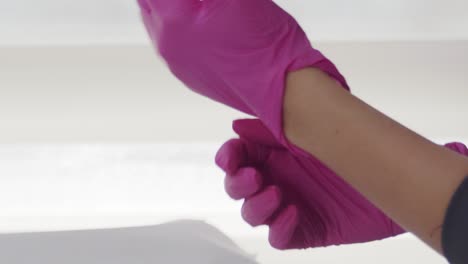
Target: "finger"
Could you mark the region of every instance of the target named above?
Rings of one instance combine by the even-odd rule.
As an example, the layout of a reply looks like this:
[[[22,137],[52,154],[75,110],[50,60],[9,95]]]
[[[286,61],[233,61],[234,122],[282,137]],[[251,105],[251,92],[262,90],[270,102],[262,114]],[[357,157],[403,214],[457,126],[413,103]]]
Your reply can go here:
[[[231,139],[222,146],[216,155],[215,159],[215,163],[229,175],[233,175],[242,167],[246,167],[248,166],[255,167],[260,164],[263,165],[270,155],[272,149],[263,145],[258,144],[241,139]]]
[[[282,147],[282,145],[278,142],[274,136],[269,130],[262,122],[261,120],[257,119],[243,119],[241,120],[237,120],[233,122],[233,128],[236,133],[242,138],[246,140],[267,146],[272,147]]]
[[[242,166],[246,163],[247,155],[244,144],[244,141],[237,139],[232,139],[223,144],[222,146],[218,151],[215,158],[215,163],[223,170],[228,174],[232,175]]]
[[[246,200],[242,208],[242,215],[244,220],[252,226],[258,226],[266,223],[271,216],[277,211],[281,203],[281,192],[278,187],[274,186],[268,187],[262,192]]]
[[[178,16],[184,17],[181,15],[186,15],[195,13],[200,7],[202,2],[199,0],[146,0],[153,12],[161,16],[169,16],[173,17]]]
[[[444,146],[454,151],[463,155],[468,156],[468,148],[463,143],[455,142],[451,142],[453,143],[448,143]]]
[[[290,205],[279,214],[273,221],[270,226],[269,237],[269,241],[272,247],[277,249],[284,250],[290,248],[292,238],[298,227],[299,223],[299,213],[297,207],[294,205]]]
[[[252,168],[244,168],[237,171],[236,175],[227,175],[225,179],[225,189],[229,196],[234,199],[237,200],[248,198],[258,192],[262,186],[262,178],[260,174],[256,169]]]

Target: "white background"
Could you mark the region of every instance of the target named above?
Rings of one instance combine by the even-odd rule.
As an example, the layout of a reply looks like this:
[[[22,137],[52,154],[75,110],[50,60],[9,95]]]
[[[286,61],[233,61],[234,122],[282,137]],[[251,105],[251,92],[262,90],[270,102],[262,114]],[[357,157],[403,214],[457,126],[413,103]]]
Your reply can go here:
[[[410,39],[414,40],[467,39],[468,33],[465,26],[468,20],[465,12],[468,7],[468,3],[463,0],[414,0],[410,1],[402,0],[389,1],[385,0],[355,0],[351,1],[339,0],[320,1],[282,0],[276,2],[296,16],[306,30],[312,32],[315,40],[406,40]],[[117,42],[136,43],[143,43],[146,39],[137,16],[138,10],[134,0],[102,0],[98,1],[88,0],[79,1],[67,0],[50,0],[34,1],[24,0],[10,1],[2,0],[0,7],[0,29],[2,33],[0,44],[33,43],[66,43],[71,44],[91,42],[96,43],[113,43]]]

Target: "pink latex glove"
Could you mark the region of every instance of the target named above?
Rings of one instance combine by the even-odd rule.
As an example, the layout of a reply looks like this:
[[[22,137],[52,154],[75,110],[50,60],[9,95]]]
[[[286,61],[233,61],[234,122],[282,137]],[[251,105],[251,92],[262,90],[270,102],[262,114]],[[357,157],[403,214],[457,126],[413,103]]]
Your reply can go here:
[[[295,19],[270,0],[138,0],[147,30],[158,52],[167,63],[172,73],[188,87],[197,92],[212,99],[259,118],[264,122],[277,138],[284,143],[282,128],[282,109],[286,72],[308,67],[316,67],[327,73],[347,88],[346,82],[333,64],[318,51],[314,49]]]
[[[227,174],[225,181],[227,193],[234,199],[245,199],[241,214],[247,222],[254,226],[267,224],[270,230],[269,241],[272,246],[279,249],[296,249],[365,242],[382,239],[406,232],[338,176],[314,157],[295,156],[280,144],[263,124],[258,120],[237,120],[233,125],[235,131],[239,134],[240,138],[228,141],[219,151],[216,157],[216,162]],[[468,149],[462,143],[450,143],[447,147],[468,156]]]

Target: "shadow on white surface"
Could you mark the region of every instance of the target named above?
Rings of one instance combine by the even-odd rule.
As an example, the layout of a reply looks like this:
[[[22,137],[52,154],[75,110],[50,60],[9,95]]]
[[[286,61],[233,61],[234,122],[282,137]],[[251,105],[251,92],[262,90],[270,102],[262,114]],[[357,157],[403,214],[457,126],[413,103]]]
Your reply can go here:
[[[31,264],[35,263],[54,264],[145,264],[151,263],[172,264],[216,264],[220,263],[233,264],[255,264],[254,258],[244,252],[232,242],[229,238],[213,227],[202,222],[194,221],[179,221],[161,225],[148,227],[79,231],[36,233],[10,234],[0,235],[0,262],[7,264]]]
[[[301,263],[340,264],[345,263],[373,264],[414,263],[437,264],[446,263],[443,259],[415,238],[408,235],[376,242],[346,246],[282,252],[269,247],[266,227],[253,229],[241,220],[239,203],[230,200],[223,191],[223,173],[214,166],[212,159],[219,144],[201,143],[197,144],[175,144],[49,145],[22,144],[0,145],[0,234],[0,249],[8,254],[0,254],[0,263],[17,264],[45,263],[52,264],[163,263],[152,261],[158,258],[170,258],[175,251],[164,250],[162,255],[158,252],[166,246],[177,245],[187,245],[200,241],[202,247],[199,252],[206,251],[197,259],[204,260],[240,252],[230,250],[232,243],[213,229],[195,222],[196,228],[173,225],[153,227],[158,224],[179,219],[200,219],[219,229],[246,251],[256,254],[258,262],[268,264]],[[51,256],[60,262],[33,261]],[[66,231],[47,233],[23,234],[27,232],[45,232]],[[219,253],[213,254],[221,244],[222,248]],[[181,258],[194,251],[185,251]],[[190,263],[211,263],[207,262],[194,262],[195,256]],[[187,263],[174,261],[164,263]],[[7,257],[13,260],[2,261]],[[217,263],[230,263],[224,260]]]

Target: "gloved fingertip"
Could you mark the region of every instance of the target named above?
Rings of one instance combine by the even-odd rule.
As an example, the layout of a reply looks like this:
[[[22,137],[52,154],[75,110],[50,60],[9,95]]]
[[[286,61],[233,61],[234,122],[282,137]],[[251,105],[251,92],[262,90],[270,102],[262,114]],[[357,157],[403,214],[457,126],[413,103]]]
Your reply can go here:
[[[242,208],[242,216],[246,222],[253,226],[259,226],[265,224],[270,217],[276,212],[281,204],[281,192],[277,186],[271,186],[266,188],[263,192],[249,199],[247,199]]]
[[[260,119],[240,119],[242,120],[237,120],[233,122],[233,130],[243,139],[263,145],[270,147],[282,147],[282,145],[278,142],[274,136],[270,131],[263,123]]]
[[[252,168],[242,168],[234,175],[227,175],[225,179],[225,189],[229,196],[235,200],[238,200],[248,198],[258,192],[262,186],[263,182],[262,178],[260,174],[256,169]]]
[[[263,181],[262,177],[260,173],[257,169],[251,167],[247,167],[247,168],[240,169],[235,177],[240,177],[245,178],[245,180],[249,186],[252,186],[254,192],[257,192],[258,190],[262,185]]]
[[[444,144],[446,145],[444,146],[450,149],[463,155],[464,155],[468,156],[468,149],[465,144],[458,142],[454,142],[450,143]]]
[[[232,129],[238,134],[246,129],[248,129],[252,123],[253,123],[255,119],[240,119],[233,121],[232,125]]]
[[[284,250],[290,248],[291,240],[299,224],[299,211],[295,205],[290,205],[280,213],[270,226],[269,238],[269,242],[271,246],[275,248],[280,250]]]
[[[232,174],[237,171],[238,167],[241,165],[242,159],[242,152],[243,148],[242,143],[239,139],[231,139],[222,146],[218,151],[215,157],[215,164],[227,173]]]
[[[265,200],[270,202],[270,204],[272,204],[279,205],[281,201],[282,195],[282,193],[279,187],[275,186],[268,186],[267,188],[266,186],[264,193],[263,192],[264,197],[261,197]]]

